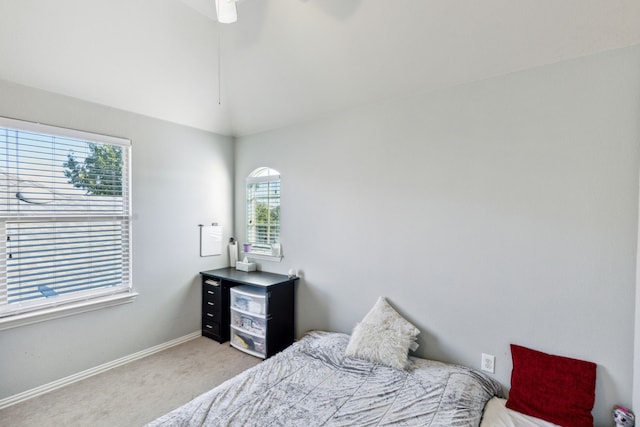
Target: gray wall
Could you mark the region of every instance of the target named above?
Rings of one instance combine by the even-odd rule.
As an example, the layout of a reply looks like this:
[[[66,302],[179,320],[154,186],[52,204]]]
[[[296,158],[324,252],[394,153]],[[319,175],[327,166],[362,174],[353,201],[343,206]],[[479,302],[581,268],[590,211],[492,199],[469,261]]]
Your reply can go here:
[[[199,258],[199,224],[217,221],[225,227],[225,235],[230,236],[232,228],[233,143],[231,138],[192,129],[0,81],[0,116],[4,116],[128,138],[132,139],[133,198],[133,287],[140,294],[133,303],[7,330],[0,331],[0,399],[54,381],[200,330],[200,298],[199,271],[225,266],[226,256]]]
[[[512,342],[554,353],[598,362],[596,415],[600,424],[610,424],[609,409],[613,403],[630,404],[632,387],[633,333],[638,195],[638,144],[640,140],[640,48],[632,47],[447,90],[362,108],[277,131],[239,138],[236,146],[227,138],[0,81],[0,115],[130,138],[133,142],[134,285],[140,296],[133,303],[0,332],[0,399],[199,330],[198,270],[221,267],[227,258],[199,258],[197,224],[217,221],[225,226],[225,238],[231,234],[233,222],[244,223],[244,177],[257,166],[272,166],[282,173],[283,262],[261,262],[263,270],[284,272],[293,267],[304,272],[298,291],[297,334],[313,328],[348,332],[381,294],[421,329],[419,355],[478,367],[481,352],[496,354],[496,377],[508,386],[511,366],[508,344]],[[244,230],[240,225],[235,231],[242,242]]]
[[[433,93],[351,110],[288,128],[239,138],[236,144],[236,231],[241,242],[244,236],[244,179],[256,166],[271,166],[282,173],[282,242],[285,257],[281,263],[261,262],[263,270],[284,272],[293,267],[304,272],[298,293],[297,332],[320,329],[349,332],[381,294],[421,329],[419,355],[479,367],[482,352],[496,355],[496,377],[508,387],[511,369],[510,342],[557,354],[589,360],[598,363],[596,413],[598,424],[609,425],[612,404],[631,404],[634,327],[634,308],[640,127],[640,52],[639,46],[561,63]]]

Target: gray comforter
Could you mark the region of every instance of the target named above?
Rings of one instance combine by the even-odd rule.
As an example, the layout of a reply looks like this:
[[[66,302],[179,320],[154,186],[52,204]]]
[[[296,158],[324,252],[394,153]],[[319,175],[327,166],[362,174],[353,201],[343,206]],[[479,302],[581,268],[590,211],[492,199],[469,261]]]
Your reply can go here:
[[[493,396],[502,393],[499,383],[472,369],[428,360],[413,358],[413,367],[403,371],[343,356],[350,336],[344,334],[321,332],[311,332],[283,352],[244,372],[186,404],[152,422],[149,426],[370,426],[386,425],[415,426],[478,426],[486,402]]]

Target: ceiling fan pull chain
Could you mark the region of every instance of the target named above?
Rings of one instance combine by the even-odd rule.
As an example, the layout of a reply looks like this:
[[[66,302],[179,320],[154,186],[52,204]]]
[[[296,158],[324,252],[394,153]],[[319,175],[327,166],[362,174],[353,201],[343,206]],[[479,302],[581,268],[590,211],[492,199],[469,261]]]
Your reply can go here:
[[[218,31],[217,29],[218,35],[218,104],[221,105],[221,41],[220,43],[221,33],[220,26],[219,24],[217,25]]]
[[[219,18],[220,14],[219,5],[219,1],[217,0],[215,1],[216,13],[217,18],[218,16],[218,21],[216,25],[217,33],[217,62],[218,84],[218,105],[221,105],[221,46],[221,41],[220,43],[221,34]]]

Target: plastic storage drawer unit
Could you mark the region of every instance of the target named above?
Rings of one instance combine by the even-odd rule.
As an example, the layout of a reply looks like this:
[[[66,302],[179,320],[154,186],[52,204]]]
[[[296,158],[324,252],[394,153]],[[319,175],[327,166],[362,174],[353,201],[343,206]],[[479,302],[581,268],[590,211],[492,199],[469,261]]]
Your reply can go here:
[[[231,288],[230,293],[230,317],[231,321],[230,327],[231,345],[240,350],[258,357],[266,358],[266,344],[267,318],[265,314],[267,311],[267,301],[265,289],[251,286],[242,285]]]

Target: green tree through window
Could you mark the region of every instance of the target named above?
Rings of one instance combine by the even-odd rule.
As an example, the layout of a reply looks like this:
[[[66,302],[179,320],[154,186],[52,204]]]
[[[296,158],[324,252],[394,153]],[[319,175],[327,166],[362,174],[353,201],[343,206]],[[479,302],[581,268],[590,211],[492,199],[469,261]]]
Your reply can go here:
[[[247,243],[252,244],[252,252],[260,252],[271,253],[271,245],[280,242],[280,175],[278,171],[267,167],[262,167],[253,171],[247,178]]]
[[[65,169],[64,173],[70,184],[77,188],[85,189],[88,195],[113,196],[122,196],[122,151],[121,147],[109,145],[88,144],[90,153],[83,161],[77,160],[74,152],[69,152],[68,159],[63,165]]]

